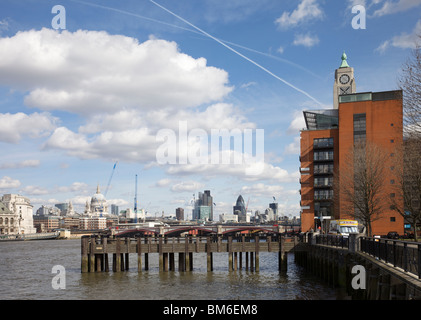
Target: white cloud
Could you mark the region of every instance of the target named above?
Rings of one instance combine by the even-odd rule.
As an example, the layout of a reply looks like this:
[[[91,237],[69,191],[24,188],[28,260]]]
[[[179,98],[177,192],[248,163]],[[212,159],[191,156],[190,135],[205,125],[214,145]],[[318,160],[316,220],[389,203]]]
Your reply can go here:
[[[284,154],[292,155],[297,154],[297,155],[300,154],[300,137],[298,136],[299,137],[295,137],[293,142],[289,144],[285,147]]]
[[[0,142],[17,143],[25,136],[29,136],[31,138],[36,138],[48,135],[56,126],[57,118],[53,117],[48,113],[35,113],[28,115],[21,112],[14,114],[7,113],[3,114],[0,114]]]
[[[16,179],[12,179],[12,178],[7,176],[3,176],[0,180],[0,189],[9,189],[18,188],[21,184],[21,182],[20,181]]]
[[[203,188],[204,186],[203,184],[195,181],[184,181],[174,185],[171,187],[171,191],[176,192],[194,192],[198,190]]]
[[[45,28],[38,31],[34,30],[19,32],[11,38],[0,38],[0,51],[2,55],[0,62],[0,84],[30,93],[25,98],[26,105],[46,110],[64,110],[85,115],[100,112],[114,113],[122,108],[149,110],[160,108],[188,108],[219,100],[227,95],[232,89],[228,84],[228,75],[226,71],[207,65],[206,59],[202,58],[195,59],[181,52],[175,42],[153,39],[139,44],[136,39],[119,35],[111,35],[105,32],[79,30],[75,32],[64,31],[60,32]]]
[[[297,34],[294,39],[293,44],[294,45],[298,46],[301,45],[307,47],[311,47],[318,44],[319,43],[319,39],[317,35],[312,35],[308,33],[306,34]]]
[[[86,183],[80,182],[74,182],[69,186],[63,186],[56,188],[56,192],[65,193],[71,192],[84,193],[88,193],[89,191],[89,187]]]
[[[16,169],[32,167],[37,167],[40,165],[40,161],[38,160],[23,160],[25,161],[16,162],[12,162],[0,164],[0,169]]]
[[[421,2],[418,0],[405,0],[393,1],[387,0],[380,9],[376,10],[373,15],[374,17],[378,17],[390,14],[395,14],[401,12],[403,12],[421,5]],[[377,4],[380,1],[376,1]]]
[[[411,34],[403,33],[401,35],[392,37],[390,40],[387,40],[380,45],[376,50],[382,53],[386,51],[390,46],[405,49],[415,49],[417,45],[421,45],[421,37],[420,39],[421,31],[421,19],[417,23]]]
[[[298,24],[312,20],[319,20],[323,18],[323,12],[320,8],[316,0],[302,0],[296,9],[292,12],[285,12],[274,22],[282,28],[287,28],[297,26]]]
[[[165,187],[171,184],[173,180],[165,178],[164,179],[160,179],[160,180],[156,182],[155,186],[158,187]]]
[[[69,155],[85,159],[104,157],[110,159],[118,159],[133,162],[156,162],[156,151],[162,143],[156,140],[157,134],[160,129],[170,129],[179,140],[179,126],[181,121],[186,122],[188,134],[192,129],[199,128],[209,132],[213,129],[234,128],[242,130],[246,128],[253,129],[256,125],[248,121],[243,114],[231,104],[219,103],[210,106],[200,112],[181,110],[174,112],[167,110],[158,110],[146,112],[141,112],[137,110],[123,110],[113,114],[96,115],[88,119],[87,124],[80,127],[78,132],[74,132],[64,127],[57,128],[44,145],[44,149],[53,149],[65,151]]]
[[[22,190],[21,188],[20,193],[27,195],[42,195],[47,194],[50,192],[46,189],[38,186],[34,186],[28,185],[29,186],[25,186]]]

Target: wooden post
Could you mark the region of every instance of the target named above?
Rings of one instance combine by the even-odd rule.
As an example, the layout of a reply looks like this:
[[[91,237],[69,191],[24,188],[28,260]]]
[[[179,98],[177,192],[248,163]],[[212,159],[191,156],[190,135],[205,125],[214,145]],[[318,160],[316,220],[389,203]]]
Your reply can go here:
[[[181,272],[185,271],[185,253],[183,252],[179,252],[179,257],[178,261],[179,265],[179,271]]]
[[[191,271],[190,268],[191,267],[190,262],[189,247],[190,237],[188,236],[186,237],[185,238],[185,271]]]
[[[175,265],[174,252],[170,252],[172,253],[169,253],[169,270],[171,271],[175,271]]]
[[[164,271],[164,260],[163,251],[162,242],[162,238],[160,235],[159,237],[158,251],[159,255],[159,271]]]
[[[125,238],[126,249],[125,258],[125,269],[126,271],[129,270],[129,260],[130,244],[130,238]]]
[[[151,239],[152,238],[149,237],[145,238],[145,245],[147,241],[148,247],[148,253],[145,252],[144,259],[145,257],[145,270],[149,270],[149,259],[148,255],[150,251],[151,243],[150,244],[151,240]]]
[[[247,250],[245,257],[246,267],[245,267],[248,272],[249,268],[249,253]]]
[[[259,236],[255,236],[255,271],[258,272],[259,272]]]
[[[237,252],[234,252],[234,271],[237,271],[238,261]]]
[[[89,237],[87,236],[82,236],[81,241],[81,271],[82,273],[86,273],[89,272],[89,259],[88,255]]]
[[[232,271],[233,269],[233,265],[232,248],[232,236],[229,236],[228,239],[228,265],[229,271]]]
[[[89,257],[90,263],[89,272],[95,272],[95,256],[94,252],[95,248],[95,238],[91,236],[90,241],[90,252]]]
[[[284,237],[280,237],[279,239],[280,243],[279,242],[280,248],[278,255],[278,267],[280,272],[287,272],[287,254],[285,248],[285,239]]]
[[[114,271],[116,272],[120,272],[121,270],[121,240],[118,236],[116,239],[116,244],[115,261],[115,265],[113,268]]]
[[[254,271],[254,253],[252,250],[250,253],[250,271],[254,272],[252,271]]]
[[[102,240],[104,256],[104,270],[105,272],[109,272],[109,268],[108,253],[108,237],[103,237]]]
[[[213,270],[212,261],[211,243],[211,237],[207,237],[206,247],[207,255],[207,271],[210,272]]]
[[[137,256],[138,268],[138,272],[141,272],[142,270],[142,258],[141,253],[142,255],[141,244],[141,239],[139,236],[137,239]]]

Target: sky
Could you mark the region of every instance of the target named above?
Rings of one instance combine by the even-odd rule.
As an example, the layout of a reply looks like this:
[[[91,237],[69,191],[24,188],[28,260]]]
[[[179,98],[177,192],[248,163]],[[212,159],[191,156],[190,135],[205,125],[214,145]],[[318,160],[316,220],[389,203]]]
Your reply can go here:
[[[258,0],[100,0],[18,0],[1,0],[0,9],[0,194],[17,193],[29,198],[35,211],[41,206],[71,201],[79,213],[99,185],[109,204],[117,204],[120,209],[134,208],[136,174],[138,207],[146,209],[148,216],[174,215],[177,207],[184,207],[186,217],[191,218],[192,200],[205,190],[210,190],[214,201],[214,220],[222,213],[230,213],[240,193],[250,210],[263,212],[274,199],[278,201],[281,215],[296,216],[300,215],[299,134],[305,126],[302,110],[333,108],[334,71],[340,66],[342,53],[346,51],[349,65],[354,68],[357,92],[397,90],[399,73],[421,33],[421,0]],[[215,132],[236,134],[232,141],[212,149],[220,140]]]

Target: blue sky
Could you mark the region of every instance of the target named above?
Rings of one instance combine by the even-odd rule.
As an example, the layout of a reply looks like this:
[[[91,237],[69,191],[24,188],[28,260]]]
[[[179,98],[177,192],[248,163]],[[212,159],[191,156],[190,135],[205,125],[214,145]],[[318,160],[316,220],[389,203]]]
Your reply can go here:
[[[355,70],[357,92],[396,90],[398,74],[421,32],[421,0],[290,0],[236,0],[120,1],[112,0],[60,1],[2,0],[0,5],[0,193],[20,193],[30,198],[35,211],[39,206],[71,201],[79,212],[88,198],[95,193],[97,183],[105,191],[114,163],[118,161],[106,198],[124,209],[133,206],[136,173],[138,177],[138,201],[151,214],[174,214],[176,207],[183,207],[191,216],[191,200],[199,191],[210,190],[214,198],[216,215],[230,212],[240,193],[249,204],[249,209],[264,211],[275,196],[283,214],[299,216],[299,130],[304,127],[302,110],[332,108],[334,71],[339,67],[343,50],[348,54],[348,62]],[[160,130],[169,130],[178,136],[179,122],[186,122],[188,134],[199,128],[210,134],[212,129],[264,131],[264,167],[259,175],[246,175],[243,164],[220,165],[214,164],[196,165],[190,162],[161,165],[157,163],[157,151],[164,143],[156,139]],[[353,29],[354,5],[362,5],[366,10],[366,29]],[[65,29],[54,29],[53,19],[64,12],[51,13],[56,4],[65,7]]]

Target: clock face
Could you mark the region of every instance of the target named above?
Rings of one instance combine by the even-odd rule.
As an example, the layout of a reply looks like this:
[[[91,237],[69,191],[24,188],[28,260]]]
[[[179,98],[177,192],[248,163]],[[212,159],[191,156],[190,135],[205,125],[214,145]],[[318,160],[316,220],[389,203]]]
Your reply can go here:
[[[349,75],[345,74],[344,74],[340,76],[339,80],[341,84],[347,84],[350,80],[350,79]]]
[[[351,93],[351,88],[350,86],[346,86],[344,87],[340,87],[340,95],[352,94]]]

